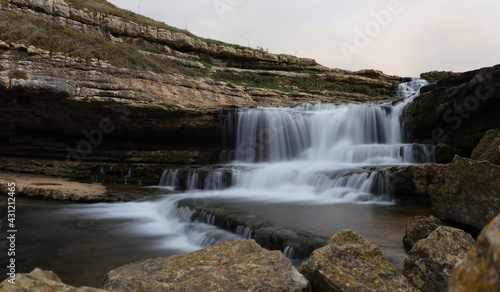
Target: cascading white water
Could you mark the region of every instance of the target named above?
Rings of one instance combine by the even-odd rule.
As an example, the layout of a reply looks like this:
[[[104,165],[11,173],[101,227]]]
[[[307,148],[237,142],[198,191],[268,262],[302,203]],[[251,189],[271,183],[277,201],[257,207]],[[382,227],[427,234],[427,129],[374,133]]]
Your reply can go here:
[[[313,202],[327,198],[338,202],[375,201],[387,201],[389,194],[385,177],[376,171],[359,170],[364,167],[433,162],[434,156],[431,146],[405,143],[401,124],[403,108],[418,94],[418,89],[427,82],[419,79],[415,79],[399,87],[401,94],[408,97],[405,101],[393,106],[391,102],[355,104],[302,104],[291,107],[265,108],[253,108],[239,110],[234,121],[236,133],[236,147],[233,164],[238,165],[242,164],[251,170],[233,172],[233,186],[238,189],[263,191],[280,201],[296,200]],[[343,174],[335,176],[324,175],[333,171]]]
[[[179,187],[179,181],[178,177],[179,175],[179,171],[178,169],[172,170],[173,169],[169,169],[164,171],[160,180],[159,185],[159,186],[168,187],[174,189]]]
[[[401,124],[403,108],[418,94],[418,87],[425,83],[420,80],[413,80],[408,84],[399,86],[400,94],[409,98],[394,105],[390,102],[357,104],[303,104],[290,107],[241,109],[231,114],[232,119],[224,122],[235,130],[236,148],[233,161],[222,170],[216,169],[203,177],[195,171],[188,171],[185,181],[187,192],[166,196],[153,202],[148,201],[117,204],[100,204],[83,207],[69,207],[66,213],[83,218],[104,219],[128,219],[133,221],[124,223],[123,230],[161,237],[160,247],[182,252],[201,248],[220,241],[237,238],[251,238],[252,230],[245,226],[239,226],[231,233],[213,226],[215,219],[211,214],[202,212],[193,220],[195,212],[187,207],[177,207],[180,200],[192,200],[190,204],[201,211],[210,199],[268,202],[291,202],[307,204],[364,203],[391,203],[385,176],[380,171],[372,170],[382,166],[432,162],[433,150],[427,146],[406,143]],[[179,170],[168,170],[163,174],[160,185],[179,188]],[[232,169],[231,187],[224,189],[228,183],[225,176]],[[294,253],[294,247],[287,246],[284,251],[291,257]]]

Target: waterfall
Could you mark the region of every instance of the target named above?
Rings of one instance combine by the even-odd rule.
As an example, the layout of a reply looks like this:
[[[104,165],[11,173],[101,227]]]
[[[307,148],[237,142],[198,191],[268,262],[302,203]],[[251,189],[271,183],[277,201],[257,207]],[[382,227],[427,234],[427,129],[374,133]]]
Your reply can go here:
[[[170,169],[164,171],[160,180],[159,185],[159,186],[168,187],[174,189],[179,187],[179,178],[178,180],[179,171],[178,169],[174,170]]]
[[[256,231],[243,223],[237,226],[231,225],[210,213],[210,207],[230,210],[232,202],[244,205],[248,202],[255,202],[277,212],[273,216],[280,217],[279,207],[284,205],[295,210],[305,205],[352,204],[393,204],[384,170],[388,166],[434,162],[434,151],[432,146],[408,143],[402,129],[404,107],[418,95],[419,88],[427,83],[419,79],[413,79],[407,83],[399,86],[399,96],[405,97],[405,101],[338,104],[307,103],[288,107],[262,107],[238,109],[228,114],[222,122],[225,127],[225,145],[235,145],[222,156],[233,160],[222,166],[207,166],[194,169],[169,169],[164,172],[160,181],[160,186],[177,189],[184,188],[187,192],[156,197],[147,201],[114,204],[99,204],[86,207],[69,207],[67,213],[84,218],[126,219],[117,228],[151,236],[158,240],[158,247],[167,247],[176,252],[192,251],[225,240],[237,238],[262,238],[263,234],[255,235]],[[288,257],[305,252],[290,242],[280,247]],[[241,213],[239,218],[255,218],[252,213]],[[233,213],[223,213],[224,220],[231,220]],[[267,224],[264,218],[257,217],[259,224]],[[314,223],[314,216],[309,218]]]
[[[256,108],[240,109],[227,117],[233,120],[225,123],[234,129],[235,148],[233,165],[244,165],[251,170],[233,172],[233,189],[263,191],[270,197],[280,201],[296,200],[313,202],[327,198],[337,202],[384,202],[389,201],[390,196],[385,177],[377,171],[359,170],[363,168],[434,162],[434,151],[432,146],[406,143],[402,127],[404,107],[418,95],[418,89],[427,83],[420,79],[413,79],[398,87],[400,96],[408,97],[405,101],[395,105],[390,102],[383,102],[343,104],[325,104],[317,103],[301,104],[290,107]],[[336,171],[337,175],[327,175]]]

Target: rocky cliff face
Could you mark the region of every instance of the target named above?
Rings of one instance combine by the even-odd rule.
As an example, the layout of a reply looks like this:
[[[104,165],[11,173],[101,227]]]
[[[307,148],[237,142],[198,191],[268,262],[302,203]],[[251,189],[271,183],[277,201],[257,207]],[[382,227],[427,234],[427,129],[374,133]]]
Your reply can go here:
[[[407,109],[409,120],[405,129],[417,140],[425,143],[447,145],[452,147],[440,147],[443,149],[454,150],[464,156],[469,156],[472,151],[487,130],[500,127],[500,122],[496,110],[500,105],[500,65],[459,74],[452,74],[440,80],[435,84],[422,88],[422,93]],[[443,153],[447,158],[448,162],[453,158],[453,154]]]
[[[120,17],[103,12],[92,12],[71,7],[66,1],[60,0],[49,1],[43,0],[9,0],[8,10],[39,16],[84,33],[105,35],[117,42],[127,42],[163,51],[171,55],[199,59],[204,58],[224,66],[245,68],[276,69],[322,69],[313,59],[298,58],[293,56],[275,55],[263,51],[211,42],[190,36],[181,32],[172,31],[167,28],[145,25],[125,20]]]
[[[213,43],[165,28],[140,24],[109,14],[77,9],[60,0],[10,0],[0,8],[12,15],[23,17],[39,17],[67,28],[70,32],[101,36],[115,44],[127,43],[135,48],[152,48],[162,53],[155,53],[139,50],[141,54],[162,60],[167,59],[180,67],[180,72],[199,69],[197,76],[174,73],[163,74],[114,66],[106,60],[79,57],[11,40],[0,39],[0,122],[3,126],[0,135],[0,154],[4,162],[0,170],[18,170],[64,176],[69,174],[66,168],[79,164],[71,174],[73,178],[88,178],[90,173],[99,172],[99,165],[105,166],[107,171],[124,172],[130,167],[142,173],[145,166],[133,164],[148,163],[174,164],[179,163],[203,164],[217,161],[222,145],[222,130],[220,120],[231,108],[256,105],[275,106],[315,101],[326,102],[353,102],[382,99],[386,97],[349,92],[306,90],[284,85],[286,90],[275,90],[222,82],[212,77],[220,73],[278,79],[284,84],[289,80],[317,79],[334,84],[347,84],[377,88],[390,92],[400,79],[372,70],[353,72],[329,69],[318,65],[314,60],[274,55],[259,51],[234,47],[219,43]],[[51,160],[58,162],[51,165],[62,165],[59,169],[43,167]],[[319,73],[296,73],[288,70],[314,70]],[[198,60],[207,60],[214,63],[208,67]],[[279,69],[279,71],[241,69]],[[155,171],[155,179],[159,179],[160,171]]]

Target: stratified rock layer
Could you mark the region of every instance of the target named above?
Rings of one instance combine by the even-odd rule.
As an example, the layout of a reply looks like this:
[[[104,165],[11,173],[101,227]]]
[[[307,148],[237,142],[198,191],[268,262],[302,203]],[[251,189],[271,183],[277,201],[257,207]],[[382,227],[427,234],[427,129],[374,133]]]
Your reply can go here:
[[[478,232],[500,212],[500,166],[492,164],[486,161],[477,161],[470,159],[455,156],[453,163],[451,163],[445,176],[445,183],[438,193],[432,196],[432,208],[435,216],[441,219],[454,222],[473,229]]]
[[[150,259],[123,266],[109,272],[106,277],[104,288],[115,291],[236,291],[310,291],[310,284],[296,269],[281,252],[265,250],[253,241],[234,240],[220,243],[205,249],[186,254],[175,255],[168,258],[162,258]]]
[[[404,276],[395,270],[387,263],[378,247],[362,237],[356,232],[349,230],[342,230],[334,235],[330,240],[328,245],[314,251],[309,260],[301,265],[300,272],[310,281],[314,291],[417,291]]]
[[[465,256],[469,249],[473,247],[474,243],[474,239],[467,233],[459,229],[445,226],[440,226],[431,233],[428,237],[417,242],[410,251],[406,260],[405,259],[403,274],[418,288],[424,292],[447,291],[448,279],[455,264]]]
[[[464,259],[455,267],[451,274],[449,282],[449,292],[481,291],[488,292],[500,291],[500,214],[489,224],[483,229],[477,240],[475,247],[471,249]]]

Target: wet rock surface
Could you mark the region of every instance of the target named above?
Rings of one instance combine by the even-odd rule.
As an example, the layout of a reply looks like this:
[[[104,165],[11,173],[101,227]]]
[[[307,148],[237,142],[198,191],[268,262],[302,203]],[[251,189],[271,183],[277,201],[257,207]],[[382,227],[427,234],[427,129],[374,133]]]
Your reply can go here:
[[[428,237],[417,242],[410,251],[405,262],[403,273],[417,288],[424,292],[447,291],[449,277],[453,268],[467,253],[474,246],[474,240],[471,235],[459,229],[445,226],[438,226]]]
[[[405,277],[391,267],[385,260],[380,250],[377,246],[363,238],[356,232],[349,230],[342,230],[334,235],[329,241],[327,245],[313,252],[309,260],[301,265],[300,271],[311,283],[313,291],[417,291]]]
[[[109,272],[106,277],[104,288],[115,291],[119,290],[134,291],[229,291],[237,290],[252,291],[311,291],[309,283],[286,258],[281,252],[262,249],[254,240],[234,240],[223,242],[201,250],[186,254],[177,255],[166,258],[149,259],[121,267]]]

